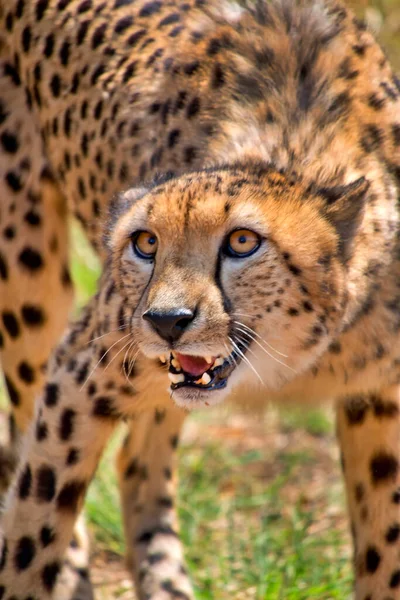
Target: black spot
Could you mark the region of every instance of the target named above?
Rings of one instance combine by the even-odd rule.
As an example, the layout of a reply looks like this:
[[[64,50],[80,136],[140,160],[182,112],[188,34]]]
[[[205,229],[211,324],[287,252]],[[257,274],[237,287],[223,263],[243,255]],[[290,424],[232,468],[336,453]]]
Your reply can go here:
[[[300,274],[301,274],[301,269],[298,267],[292,264],[289,264],[288,267],[291,272],[296,276]]]
[[[374,415],[378,418],[393,418],[398,414],[399,410],[397,403],[390,401],[386,401],[375,395],[371,395],[371,402],[373,410]]]
[[[137,475],[139,470],[138,460],[135,458],[130,461],[130,462],[124,473],[124,478],[127,479],[129,478]]]
[[[46,423],[38,421],[36,425],[36,438],[38,442],[42,441],[46,439],[48,435],[48,427]]]
[[[141,17],[147,17],[152,15],[155,14],[160,11],[162,6],[162,2],[160,1],[152,1],[154,2],[149,2],[144,5],[141,9],[139,13],[140,18]]]
[[[147,543],[151,542],[154,537],[158,535],[177,537],[177,533],[168,525],[161,525],[154,528],[154,529],[142,532],[137,538],[136,541],[138,543]]]
[[[24,382],[28,384],[32,384],[35,380],[35,376],[34,369],[25,361],[24,361],[19,364],[18,368],[18,372],[19,376]]]
[[[77,34],[77,44],[80,45],[83,43],[86,37],[91,20],[87,19],[80,24]]]
[[[3,537],[2,543],[2,547],[0,555],[0,572],[3,570],[6,564],[8,552],[8,547],[7,540]]]
[[[211,86],[213,89],[217,89],[223,86],[225,82],[225,76],[223,68],[221,64],[220,63],[216,63],[213,70],[211,80]]]
[[[41,223],[41,217],[37,213],[32,210],[30,210],[24,215],[24,219],[26,223],[34,227],[38,227]]]
[[[20,405],[21,401],[19,393],[12,381],[8,375],[5,375],[4,379],[5,379],[6,388],[8,393],[11,404],[16,407]]]
[[[25,304],[22,308],[22,317],[25,323],[30,326],[39,326],[43,324],[45,320],[44,315],[42,309],[38,307],[33,305]]]
[[[375,93],[373,93],[369,95],[368,100],[368,105],[372,108],[377,111],[381,110],[384,107],[386,100],[384,97],[380,97]]]
[[[200,66],[200,62],[197,60],[196,60],[189,63],[185,64],[183,68],[183,72],[187,75],[190,76],[194,74],[199,68]]]
[[[14,558],[17,571],[21,571],[27,569],[31,563],[35,556],[36,551],[35,548],[35,544],[33,538],[26,536],[19,539],[16,549]]]
[[[167,144],[169,148],[171,148],[175,146],[180,136],[180,130],[178,129],[174,129],[169,132],[168,137]]]
[[[7,184],[12,191],[17,192],[21,191],[23,187],[21,180],[19,175],[13,171],[8,171],[5,176],[5,179]]]
[[[73,513],[76,513],[78,509],[78,505],[82,497],[85,490],[86,486],[85,482],[78,480],[74,480],[65,484],[59,493],[57,497],[57,506],[59,510],[66,511]]]
[[[177,13],[172,13],[170,14],[165,17],[159,22],[158,27],[161,28],[168,25],[176,23],[180,21],[180,15]]]
[[[397,523],[388,528],[388,529],[385,536],[386,541],[391,544],[396,542],[399,539],[400,535],[400,525]]]
[[[4,311],[2,314],[2,318],[3,324],[7,332],[11,338],[17,338],[20,333],[20,329],[18,321],[13,312]]]
[[[59,434],[61,441],[66,441],[70,439],[73,433],[74,428],[74,424],[76,417],[76,411],[72,409],[67,408],[63,410],[60,421]]]
[[[371,476],[373,484],[378,485],[386,482],[389,480],[395,480],[399,467],[398,459],[394,455],[384,451],[382,451],[375,454],[371,460],[370,467]]]
[[[41,529],[40,534],[40,540],[43,547],[47,547],[49,545],[55,540],[56,536],[54,531],[51,527],[47,526],[43,526]]]
[[[76,377],[76,383],[79,384],[83,384],[87,377],[89,371],[90,361],[89,359],[82,364],[78,370]]]
[[[1,253],[0,254],[0,278],[5,281],[8,279],[8,267],[5,259]]]
[[[49,4],[49,0],[38,0],[37,4],[36,5],[36,17],[37,21],[40,21],[43,17],[47,9]]]
[[[56,98],[60,96],[61,90],[61,81],[60,77],[56,74],[54,74],[50,81],[50,89],[54,98]]]
[[[371,546],[367,549],[366,554],[366,560],[365,564],[367,572],[373,574],[371,573],[375,573],[378,568],[381,561],[381,558],[379,553],[376,548]]]
[[[13,154],[17,152],[19,147],[19,143],[16,135],[7,131],[4,131],[1,135],[0,137],[0,141],[3,148],[5,152]]]
[[[395,146],[400,146],[400,124],[393,124],[392,126],[392,130],[393,142]]]
[[[361,395],[357,395],[350,397],[345,400],[345,411],[349,426],[350,425],[359,425],[363,423],[365,419],[366,414],[369,408],[369,404],[365,397]]]
[[[49,34],[46,39],[44,49],[43,51],[45,56],[48,58],[52,55],[54,48],[54,36],[53,34]]]
[[[392,589],[394,589],[400,587],[400,569],[399,569],[392,573],[392,575],[389,584],[389,588]]]
[[[128,37],[127,42],[127,44],[131,47],[135,47],[142,37],[146,34],[146,30],[144,29],[140,29]]]
[[[365,488],[363,484],[362,483],[358,483],[355,487],[355,498],[357,503],[359,503],[364,499],[365,493]]]
[[[43,267],[43,260],[39,252],[29,247],[25,247],[20,253],[18,259],[21,264],[28,269],[33,272],[38,270]]]
[[[78,449],[74,448],[71,448],[68,453],[66,460],[66,465],[68,466],[72,466],[78,463],[80,457],[80,453]]]
[[[108,24],[104,23],[103,24],[96,28],[93,34],[92,39],[92,48],[95,49],[104,42],[106,29],[107,29],[107,25]]]
[[[159,497],[157,500],[157,504],[161,507],[167,509],[172,509],[174,505],[174,502],[172,498],[170,497],[164,496],[166,497]]]
[[[195,116],[199,112],[200,108],[200,101],[199,97],[196,96],[188,105],[186,110],[186,114],[189,119]]]
[[[115,33],[120,34],[127,30],[133,23],[133,17],[129,15],[127,15],[122,18],[118,20],[116,24],[114,29]]]
[[[82,14],[88,11],[92,8],[92,0],[83,0],[79,6],[78,7],[77,12],[78,14]]]
[[[38,501],[45,502],[49,502],[53,499],[55,495],[56,483],[56,479],[54,469],[48,466],[44,465],[38,469],[37,474],[37,490],[36,492]]]
[[[47,564],[43,569],[41,573],[41,577],[44,588],[49,592],[53,590],[55,586],[58,574],[61,568],[59,561],[55,561]]]
[[[125,83],[129,81],[134,75],[136,71],[137,65],[137,61],[132,61],[126,68],[124,72],[123,79],[123,83]]]
[[[99,64],[95,69],[92,74],[91,80],[91,84],[94,85],[95,85],[100,78],[105,72],[106,68],[104,64]]]
[[[57,384],[55,383],[47,383],[47,384],[44,391],[44,401],[46,405],[46,406],[51,407],[55,406],[57,404],[59,397],[59,388]]]
[[[104,396],[100,396],[95,399],[94,403],[93,412],[93,416],[105,418],[116,418],[119,416],[116,410],[113,402],[111,398]]]
[[[32,475],[30,466],[26,465],[25,469],[22,472],[19,478],[18,487],[18,496],[22,501],[29,497],[32,481]]]
[[[192,146],[191,146],[184,148],[184,160],[186,164],[191,164],[194,160],[196,158],[197,152],[196,148]]]
[[[70,49],[70,44],[67,40],[63,42],[59,51],[59,56],[61,63],[63,66],[67,66],[69,61]]]

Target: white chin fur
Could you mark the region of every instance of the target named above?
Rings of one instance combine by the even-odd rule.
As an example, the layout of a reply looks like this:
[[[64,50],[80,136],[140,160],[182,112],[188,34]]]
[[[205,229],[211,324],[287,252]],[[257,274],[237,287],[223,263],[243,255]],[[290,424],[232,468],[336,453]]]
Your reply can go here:
[[[210,391],[187,387],[182,387],[177,389],[172,392],[172,399],[178,407],[188,410],[192,410],[202,408],[207,408],[219,404],[225,400],[229,394],[229,384],[225,389]],[[171,395],[171,389],[169,388],[169,392]]]

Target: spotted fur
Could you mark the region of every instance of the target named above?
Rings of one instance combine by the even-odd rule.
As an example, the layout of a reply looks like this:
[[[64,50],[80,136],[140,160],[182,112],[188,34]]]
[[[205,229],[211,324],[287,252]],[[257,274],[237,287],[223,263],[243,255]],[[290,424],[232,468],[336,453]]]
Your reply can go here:
[[[20,463],[9,492],[1,524],[0,597],[8,600],[21,594],[39,600],[59,596],[68,577],[64,555],[89,483],[111,431],[122,418],[128,419],[130,431],[117,459],[130,567],[140,598],[193,598],[179,543],[174,502],[176,449],[185,408],[223,400],[233,388],[244,397],[263,380],[261,391],[277,400],[335,398],[338,412],[338,428],[355,548],[356,600],[398,600],[400,596],[400,478],[399,467],[400,297],[399,292],[400,84],[381,49],[348,9],[336,0],[255,2],[91,0],[5,0],[0,7],[2,24],[0,43],[0,184],[3,201],[0,214],[0,348],[12,410],[13,439],[25,434]],[[145,311],[169,312],[189,308],[193,317],[172,349],[202,356],[224,354],[239,342],[246,354],[220,391],[182,387],[174,391],[171,402],[166,371],[156,356],[170,352],[172,345],[141,318]],[[77,216],[104,264],[98,292],[54,349],[65,326],[73,293],[68,268],[67,214]],[[224,251],[232,229],[254,229],[261,239],[258,251],[244,259],[233,259]],[[159,239],[155,261],[139,260],[132,247],[132,233],[149,230]],[[86,561],[74,573],[87,579]]]

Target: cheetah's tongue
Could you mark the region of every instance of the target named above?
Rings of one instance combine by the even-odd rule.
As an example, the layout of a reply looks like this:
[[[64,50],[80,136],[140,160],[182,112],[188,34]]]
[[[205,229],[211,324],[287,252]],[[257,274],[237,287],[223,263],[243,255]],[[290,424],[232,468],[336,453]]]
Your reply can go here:
[[[215,357],[211,357],[211,362],[207,362],[207,361],[204,357],[187,355],[176,353],[176,357],[180,364],[182,369],[187,373],[194,376],[202,375],[204,373],[212,366],[215,360]]]

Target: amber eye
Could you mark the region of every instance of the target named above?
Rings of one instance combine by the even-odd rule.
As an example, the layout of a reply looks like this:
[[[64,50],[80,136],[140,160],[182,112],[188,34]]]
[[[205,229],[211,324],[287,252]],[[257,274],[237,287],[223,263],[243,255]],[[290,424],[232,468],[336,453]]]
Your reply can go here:
[[[155,256],[157,249],[158,244],[157,237],[153,234],[149,232],[145,231],[137,231],[132,236],[132,240],[133,248],[137,256],[143,259],[151,259]]]
[[[261,239],[259,235],[251,230],[243,229],[238,229],[229,234],[224,249],[226,254],[232,257],[241,258],[249,256],[255,252],[259,247],[261,243]]]

